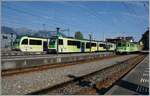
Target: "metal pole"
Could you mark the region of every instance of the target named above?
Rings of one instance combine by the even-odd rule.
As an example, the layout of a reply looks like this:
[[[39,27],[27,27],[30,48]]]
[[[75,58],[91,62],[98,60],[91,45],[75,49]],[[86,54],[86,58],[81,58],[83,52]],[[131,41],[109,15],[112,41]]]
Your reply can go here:
[[[57,32],[56,36],[57,40],[57,49],[56,53],[58,54],[59,49],[58,45],[59,41],[58,43],[59,37],[59,29],[61,28],[56,28]]]
[[[13,43],[13,33],[11,33],[11,49],[12,51]]]
[[[91,51],[91,38],[92,38],[91,34],[89,34],[90,44],[90,53]]]
[[[103,40],[105,41],[104,35],[104,31],[103,34]]]
[[[45,29],[45,24],[43,24],[43,32]]]
[[[70,29],[68,27],[68,38],[70,35]]]

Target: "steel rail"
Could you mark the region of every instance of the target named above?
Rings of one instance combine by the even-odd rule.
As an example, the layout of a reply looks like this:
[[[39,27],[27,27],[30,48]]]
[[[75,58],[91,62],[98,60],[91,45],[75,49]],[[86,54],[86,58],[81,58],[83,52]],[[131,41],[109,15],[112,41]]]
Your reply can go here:
[[[92,94],[97,94],[97,91],[99,92],[98,94],[103,94],[110,88],[112,87],[115,82],[124,76],[129,72],[138,64],[147,56],[144,54],[142,54],[128,59],[124,61],[119,63],[97,71],[80,77],[72,76],[69,77],[73,78],[72,80],[56,85],[52,87],[39,90],[35,92],[29,93],[30,95],[39,94],[50,94],[54,95],[55,94],[59,95],[62,94],[62,95],[67,94],[78,94],[82,95],[87,94],[85,95]],[[92,83],[90,80],[95,76],[97,76],[101,77],[101,80],[97,81],[98,82]],[[86,87],[88,88],[84,88],[82,84],[84,84],[87,86]],[[71,90],[72,88],[72,90],[70,93],[69,91],[67,92],[66,90]],[[100,79],[97,77],[96,77],[96,79]],[[87,85],[85,84],[87,83],[88,83]],[[76,92],[71,92],[74,91]],[[77,86],[78,84],[78,88]],[[81,86],[82,85],[82,88]],[[65,93],[66,92],[68,93]]]

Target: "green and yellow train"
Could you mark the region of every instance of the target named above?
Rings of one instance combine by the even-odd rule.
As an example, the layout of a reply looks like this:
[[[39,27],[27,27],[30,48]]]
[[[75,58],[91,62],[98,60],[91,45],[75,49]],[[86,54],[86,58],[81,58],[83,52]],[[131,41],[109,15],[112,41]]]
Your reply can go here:
[[[139,43],[135,42],[134,42],[120,41],[122,42],[118,42],[116,45],[116,54],[120,54],[127,53],[125,54],[133,53],[141,51],[142,47]]]
[[[52,37],[54,38],[50,38],[50,44],[49,42],[50,48],[50,53],[53,52],[63,53],[74,52],[90,52],[105,51],[114,51],[115,49],[115,44],[111,43],[101,42],[103,41],[90,40],[92,41],[85,39],[80,40],[78,39],[72,38],[66,37],[68,38],[64,37]],[[58,44],[58,49],[57,47]]]
[[[14,43],[14,48],[15,50],[19,50],[23,52],[42,52],[46,51],[48,53],[72,53],[79,52],[77,53],[84,52],[89,52],[106,51],[114,51],[116,49],[116,45],[112,43],[99,41],[93,40],[82,39],[82,40],[77,39],[73,38],[66,37],[56,36],[49,38],[41,38],[26,36],[20,36],[22,37],[17,37],[17,38]]]
[[[138,52],[140,51],[142,47],[141,48],[140,44],[133,42],[121,41],[116,44],[108,42],[92,40],[82,39],[78,39],[67,37],[58,36],[54,36],[50,38],[41,38],[26,36],[20,36],[22,37],[17,37],[17,38],[14,43],[14,48],[15,50],[19,50],[23,52],[38,52],[55,53],[72,53],[89,52],[97,52],[112,51],[118,53],[116,54],[129,53],[133,53]]]
[[[47,49],[44,48],[47,46],[47,43],[49,39],[45,38],[39,38],[35,37],[37,38],[33,37],[25,36],[19,36],[21,37],[17,37],[13,45],[14,45],[13,50],[16,50],[24,52],[41,52]]]

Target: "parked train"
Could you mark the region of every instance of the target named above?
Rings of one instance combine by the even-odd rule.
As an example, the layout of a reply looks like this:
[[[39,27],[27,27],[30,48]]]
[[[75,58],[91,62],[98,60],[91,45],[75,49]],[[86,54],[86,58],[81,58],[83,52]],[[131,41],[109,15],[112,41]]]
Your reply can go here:
[[[22,37],[17,37],[14,43],[14,48],[15,50],[19,50],[23,52],[38,52],[55,53],[69,53],[92,52],[112,51],[118,53],[116,54],[128,53],[126,54],[131,53],[138,52],[143,48],[140,45],[140,44],[133,42],[121,41],[116,44],[108,42],[92,40],[82,39],[82,40],[69,37],[55,36],[54,36],[50,38],[42,38],[26,36],[20,36]]]
[[[17,37],[13,45],[14,45],[13,48],[13,50],[16,50],[24,52],[41,52],[45,50],[46,49],[44,49],[46,45],[47,47],[47,42],[49,41],[46,41],[50,39],[44,38],[36,38],[38,37],[34,38],[36,37],[22,36],[18,36],[20,37]]]
[[[65,37],[53,37],[51,38],[50,39],[50,44],[49,42],[50,48],[50,53],[53,52],[58,51],[56,52],[61,53],[76,52],[91,52],[106,51],[114,51],[116,46],[114,45],[116,44],[105,42],[93,40],[82,39],[82,40],[77,39],[73,38]],[[58,48],[57,50],[57,46],[58,44]]]
[[[112,43],[99,41],[93,40],[82,39],[82,40],[77,39],[68,37],[55,36],[50,38],[41,38],[26,36],[20,36],[22,37],[17,37],[14,43],[14,48],[15,50],[19,50],[23,52],[42,52],[46,51],[48,53],[67,53],[84,52],[88,52],[105,51],[114,51],[116,49],[116,45]]]
[[[121,54],[126,53],[126,54],[138,52],[142,50],[142,46],[136,42],[132,42],[123,41],[119,42],[116,44],[116,54]]]

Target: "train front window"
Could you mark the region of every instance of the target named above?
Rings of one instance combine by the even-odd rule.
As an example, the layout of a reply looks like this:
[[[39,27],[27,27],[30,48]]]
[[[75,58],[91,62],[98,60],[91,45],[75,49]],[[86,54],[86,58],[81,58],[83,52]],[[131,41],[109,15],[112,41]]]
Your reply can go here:
[[[49,47],[52,48],[56,48],[55,44],[57,43],[55,43],[57,39],[55,38],[51,38],[49,42]]]
[[[28,39],[24,39],[22,42],[23,45],[27,45],[28,43]]]
[[[126,46],[126,43],[118,43],[117,45],[118,47],[122,47]]]
[[[50,44],[53,44],[51,45],[55,44],[56,39],[50,39]]]
[[[122,46],[126,46],[125,42],[124,44],[123,42]]]
[[[117,46],[120,47],[121,47],[121,43],[118,43]]]

